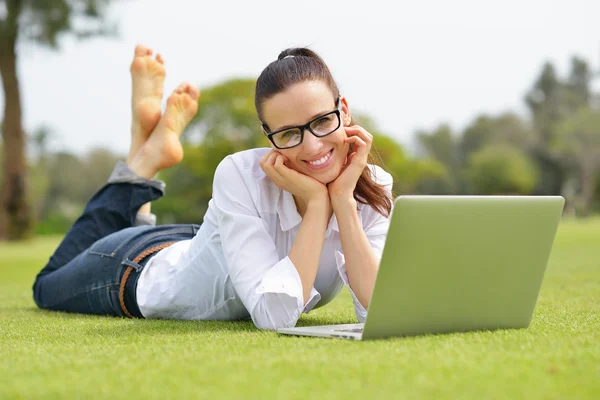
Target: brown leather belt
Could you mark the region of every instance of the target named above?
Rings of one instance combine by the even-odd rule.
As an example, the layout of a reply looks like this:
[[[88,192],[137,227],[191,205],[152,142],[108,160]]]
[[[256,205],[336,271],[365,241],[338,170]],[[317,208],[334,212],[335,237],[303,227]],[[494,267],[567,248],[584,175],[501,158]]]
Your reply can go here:
[[[120,305],[125,315],[130,318],[134,318],[133,317],[126,307],[124,299],[124,292],[127,280],[134,269],[132,266],[128,266],[124,274],[120,283],[119,296]],[[150,248],[144,251],[135,258],[132,262],[139,264],[146,258],[171,245],[176,242],[166,242],[159,245]]]

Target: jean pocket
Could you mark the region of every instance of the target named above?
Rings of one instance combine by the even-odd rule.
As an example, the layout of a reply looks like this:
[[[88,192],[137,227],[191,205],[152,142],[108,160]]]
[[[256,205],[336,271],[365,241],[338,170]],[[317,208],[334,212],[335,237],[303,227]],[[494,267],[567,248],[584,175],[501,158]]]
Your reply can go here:
[[[124,242],[123,240],[114,240],[115,238],[109,236],[95,242],[89,249],[89,253],[97,256],[113,258],[117,255],[118,250],[123,246]]]

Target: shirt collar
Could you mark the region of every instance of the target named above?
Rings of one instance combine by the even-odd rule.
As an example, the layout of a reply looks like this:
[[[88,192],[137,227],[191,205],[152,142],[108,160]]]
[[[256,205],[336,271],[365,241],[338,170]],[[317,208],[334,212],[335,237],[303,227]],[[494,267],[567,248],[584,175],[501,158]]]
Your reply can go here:
[[[282,231],[287,231],[295,227],[301,223],[302,219],[297,210],[292,194],[281,189],[277,207],[277,211]],[[326,233],[327,237],[332,230],[339,232],[339,228],[335,214],[333,214],[329,221]]]

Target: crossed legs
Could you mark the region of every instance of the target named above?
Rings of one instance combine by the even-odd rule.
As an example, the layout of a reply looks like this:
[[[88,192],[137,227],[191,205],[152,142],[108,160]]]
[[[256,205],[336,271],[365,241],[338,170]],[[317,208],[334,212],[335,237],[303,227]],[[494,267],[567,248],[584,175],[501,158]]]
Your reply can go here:
[[[159,171],[179,163],[184,155],[179,138],[183,130],[194,116],[197,110],[198,89],[187,83],[181,84],[168,98],[165,112],[161,115],[161,102],[165,72],[161,55],[152,56],[152,51],[142,46],[137,46],[131,67],[132,81],[132,113],[131,146],[127,161],[130,176],[120,180],[114,180],[97,192],[88,203],[83,213],[74,224],[50,259],[48,263],[37,276],[34,286],[34,298],[40,307],[70,311],[102,313],[110,302],[105,295],[95,296],[105,290],[111,291],[116,281],[120,265],[119,260],[112,262],[108,259],[114,255],[112,251],[107,254],[88,251],[92,246],[115,246],[128,240],[150,227],[133,228],[137,213],[150,213],[149,202],[160,197],[163,193],[162,183],[151,180]]]

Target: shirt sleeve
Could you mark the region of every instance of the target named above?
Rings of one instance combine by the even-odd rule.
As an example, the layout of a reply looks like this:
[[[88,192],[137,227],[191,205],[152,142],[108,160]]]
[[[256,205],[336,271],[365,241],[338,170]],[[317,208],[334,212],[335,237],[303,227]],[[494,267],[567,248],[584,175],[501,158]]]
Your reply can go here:
[[[313,287],[307,303],[303,305],[303,288],[297,269],[288,257],[280,259],[276,246],[268,231],[266,223],[259,215],[251,195],[252,183],[243,178],[237,166],[231,157],[227,157],[219,165],[215,173],[213,189],[213,201],[219,212],[220,217],[218,222],[224,256],[228,266],[233,285],[257,328],[262,329],[275,329],[295,326],[302,312],[309,312],[320,299],[320,295]]]
[[[387,234],[389,228],[390,218],[382,215],[367,205],[363,205],[363,209],[361,213],[361,218],[366,236],[378,260],[381,260]],[[338,270],[343,282],[348,288],[352,297],[356,316],[359,322],[364,323],[367,315],[367,311],[360,302],[356,296],[349,283],[344,254],[340,251],[336,251],[335,258]],[[374,181],[382,185],[391,196],[392,191],[393,179],[391,175],[378,167],[371,166],[373,174]]]

